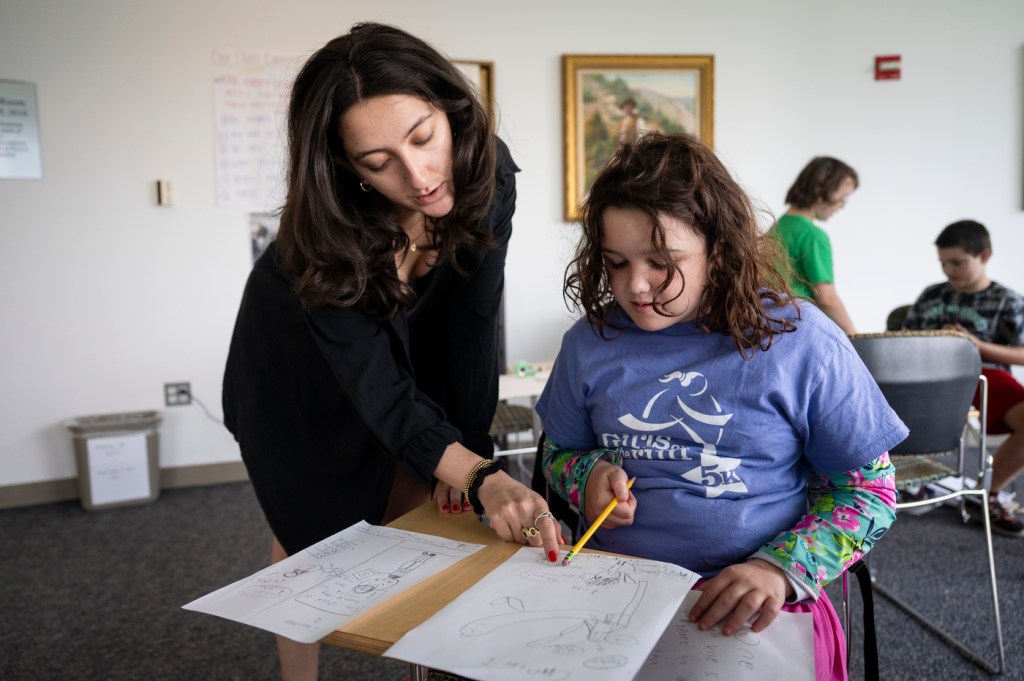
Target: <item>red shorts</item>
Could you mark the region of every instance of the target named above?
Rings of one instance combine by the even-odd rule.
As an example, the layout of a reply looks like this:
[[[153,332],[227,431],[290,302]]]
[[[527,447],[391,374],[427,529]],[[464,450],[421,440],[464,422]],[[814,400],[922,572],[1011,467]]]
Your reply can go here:
[[[982,374],[988,378],[988,410],[986,430],[990,434],[1003,434],[1012,432],[1003,421],[1003,417],[1011,408],[1024,401],[1024,386],[1016,380],[1010,372],[1000,369],[982,368]],[[980,408],[979,393],[976,392],[973,402],[974,408]]]

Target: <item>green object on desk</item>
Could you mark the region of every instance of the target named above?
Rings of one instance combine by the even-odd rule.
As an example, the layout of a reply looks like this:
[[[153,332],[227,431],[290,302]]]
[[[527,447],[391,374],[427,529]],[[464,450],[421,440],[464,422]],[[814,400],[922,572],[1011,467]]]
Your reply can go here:
[[[514,371],[516,375],[522,378],[536,376],[540,368],[532,366],[526,360],[520,360],[514,364]]]

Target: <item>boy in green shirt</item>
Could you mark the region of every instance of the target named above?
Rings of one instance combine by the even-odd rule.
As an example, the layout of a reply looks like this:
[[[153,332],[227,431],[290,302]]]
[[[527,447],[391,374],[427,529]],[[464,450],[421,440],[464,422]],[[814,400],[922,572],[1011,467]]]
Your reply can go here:
[[[815,157],[801,172],[785,197],[789,208],[776,224],[774,230],[789,259],[791,272],[790,283],[794,293],[811,299],[848,334],[855,334],[855,328],[834,286],[831,245],[828,236],[814,221],[825,221],[846,204],[846,200],[859,185],[858,176],[853,168],[837,159],[829,157]]]

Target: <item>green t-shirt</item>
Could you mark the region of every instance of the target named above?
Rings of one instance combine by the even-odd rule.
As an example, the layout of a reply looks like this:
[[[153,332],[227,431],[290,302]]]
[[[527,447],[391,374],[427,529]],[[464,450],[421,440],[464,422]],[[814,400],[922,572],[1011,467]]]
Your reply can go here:
[[[805,217],[794,215],[782,215],[775,226],[776,234],[789,257],[792,270],[790,278],[790,285],[795,294],[814,299],[814,293],[812,285],[822,283],[834,283],[830,240],[826,232]]]

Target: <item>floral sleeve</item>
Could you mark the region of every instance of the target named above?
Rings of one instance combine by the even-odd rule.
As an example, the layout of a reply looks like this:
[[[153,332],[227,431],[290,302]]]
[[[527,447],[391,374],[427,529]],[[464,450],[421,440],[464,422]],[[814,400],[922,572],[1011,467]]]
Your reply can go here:
[[[621,466],[622,460],[621,454],[617,450],[604,448],[592,450],[575,450],[563,448],[549,439],[545,439],[542,460],[544,474],[550,488],[557,494],[568,501],[575,511],[585,517],[585,508],[583,495],[589,475],[597,461],[603,457],[615,466]]]
[[[827,475],[814,471],[808,488],[812,504],[806,515],[791,529],[781,533],[762,547],[751,557],[762,558],[783,569],[791,579],[797,579],[816,596],[822,587],[837,578],[849,566],[868,552],[890,527],[895,518],[895,506],[898,494],[895,488],[895,470],[886,453],[862,468],[848,472]]]

